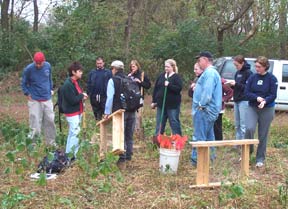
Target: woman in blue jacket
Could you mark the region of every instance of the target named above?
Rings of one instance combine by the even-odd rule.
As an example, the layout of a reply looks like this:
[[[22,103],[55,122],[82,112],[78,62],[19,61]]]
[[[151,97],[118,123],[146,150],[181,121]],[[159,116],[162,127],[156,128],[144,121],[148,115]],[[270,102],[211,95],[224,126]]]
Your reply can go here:
[[[249,106],[247,110],[246,117],[246,129],[245,138],[249,139],[253,139],[256,128],[258,122],[258,130],[259,144],[257,149],[256,158],[256,167],[263,167],[265,159],[269,128],[274,117],[275,111],[275,101],[277,94],[278,82],[275,76],[268,72],[269,66],[269,62],[267,58],[260,55],[255,61],[255,68],[258,73],[254,74],[248,79],[245,90],[245,94],[249,102]]]

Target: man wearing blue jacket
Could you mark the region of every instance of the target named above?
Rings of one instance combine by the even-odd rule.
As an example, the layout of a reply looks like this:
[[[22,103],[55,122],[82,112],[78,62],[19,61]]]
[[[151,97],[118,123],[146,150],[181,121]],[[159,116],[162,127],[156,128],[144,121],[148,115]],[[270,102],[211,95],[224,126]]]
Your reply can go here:
[[[24,94],[27,98],[28,102],[29,114],[29,120],[30,132],[29,137],[35,140],[34,135],[41,135],[41,128],[44,132],[46,145],[55,145],[56,127],[55,129],[53,106],[52,99],[51,99],[53,92],[52,88],[53,88],[52,76],[51,67],[49,63],[45,61],[45,55],[41,52],[36,52],[34,56],[34,62],[28,65],[24,70],[22,76],[21,86]]]
[[[204,71],[198,80],[194,90],[192,107],[192,111],[194,131],[192,138],[193,141],[214,141],[215,139],[213,128],[215,122],[221,110],[222,102],[222,88],[221,79],[219,74],[216,69],[212,64],[213,60],[213,57],[211,53],[207,51],[203,51],[196,58],[198,63],[200,67]],[[196,166],[197,162],[197,151],[194,147],[192,150],[191,157],[192,165]],[[213,149],[211,158],[214,159]]]

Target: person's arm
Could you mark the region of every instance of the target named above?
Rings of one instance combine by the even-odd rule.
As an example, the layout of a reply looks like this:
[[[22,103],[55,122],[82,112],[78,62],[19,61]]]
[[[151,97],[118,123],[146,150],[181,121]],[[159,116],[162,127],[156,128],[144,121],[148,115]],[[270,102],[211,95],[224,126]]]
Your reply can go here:
[[[257,100],[258,94],[257,96],[254,92],[253,94],[251,87],[252,89],[253,80],[254,76],[250,76],[252,77],[249,77],[246,84],[244,93],[248,100],[254,102],[252,101],[257,101]]]
[[[228,85],[223,84],[227,81],[224,79],[226,81],[222,82],[223,93],[224,93],[222,97],[222,101],[224,102],[228,102],[233,96],[233,92],[232,88]]]
[[[76,91],[75,88],[73,84],[69,85],[64,85],[62,91],[64,99],[66,100],[68,104],[72,105],[76,105],[76,104],[80,103],[80,101],[84,98],[84,94],[83,93],[77,94],[76,95]]]
[[[181,77],[177,74],[174,74],[173,76],[174,78],[171,77],[170,80],[171,78],[171,83],[170,81],[167,87],[169,90],[175,93],[180,93],[182,89],[182,81]],[[168,80],[169,82],[169,79]]]
[[[271,74],[270,82],[269,95],[264,98],[266,102],[266,104],[272,103],[276,98],[277,96],[278,82],[276,77],[272,75]]]
[[[144,75],[144,79],[140,84],[143,88],[148,89],[151,87],[151,83],[149,79],[146,75],[145,73]]]
[[[28,82],[29,78],[29,69],[27,66],[23,71],[22,75],[21,86],[22,90],[24,94],[24,95],[29,97],[30,95],[30,93],[27,87]]]
[[[53,85],[52,72],[52,68],[50,64],[46,62],[49,66],[49,70],[50,74],[49,79],[50,85],[50,89],[52,96],[54,92],[53,89]]]
[[[201,98],[199,102],[199,106],[201,107],[205,107],[211,101],[215,85],[215,79],[219,79],[217,77],[209,75],[208,77],[207,74],[202,74],[201,78],[202,76],[206,76],[201,79],[205,79],[203,83],[204,84],[202,90]]]
[[[106,94],[107,98],[106,101],[104,114],[106,115],[110,115],[112,113],[113,101],[114,96],[115,92],[114,83],[112,78],[110,78],[108,82],[107,89],[107,96]]]

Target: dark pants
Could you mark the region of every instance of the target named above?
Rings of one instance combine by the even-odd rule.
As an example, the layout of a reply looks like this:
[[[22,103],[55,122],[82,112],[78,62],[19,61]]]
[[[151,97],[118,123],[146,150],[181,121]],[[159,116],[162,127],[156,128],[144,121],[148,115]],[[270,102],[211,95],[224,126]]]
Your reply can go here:
[[[104,113],[105,108],[106,98],[101,98],[100,101],[98,101],[96,100],[96,96],[91,96],[90,99],[90,101],[94,115],[94,116],[96,120],[101,120]]]
[[[133,153],[133,137],[135,126],[136,117],[135,116],[135,112],[125,112],[124,115],[124,148],[126,151],[124,154],[120,155],[120,160],[123,161],[127,160],[131,160]]]
[[[217,119],[214,124],[214,130],[215,140],[223,140],[222,124],[222,117],[223,113],[220,113]]]

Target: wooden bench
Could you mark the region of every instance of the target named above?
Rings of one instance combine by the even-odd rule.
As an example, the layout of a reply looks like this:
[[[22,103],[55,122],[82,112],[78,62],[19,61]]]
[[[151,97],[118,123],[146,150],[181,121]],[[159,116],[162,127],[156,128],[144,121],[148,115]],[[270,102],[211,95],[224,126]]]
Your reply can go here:
[[[100,157],[103,157],[107,151],[107,129],[108,125],[111,121],[112,119],[112,153],[117,154],[121,154],[125,152],[124,147],[124,114],[125,110],[121,109],[114,112],[110,115],[109,115],[108,119],[103,119],[95,125],[100,126]]]
[[[225,146],[236,146],[240,145],[242,149],[241,160],[241,174],[245,176],[249,176],[249,161],[250,149],[250,145],[258,144],[260,140],[256,139],[244,139],[242,140],[234,140],[212,141],[200,141],[190,142],[188,143],[192,145],[192,147],[197,149],[197,168],[196,185],[192,186],[193,187],[209,187],[220,186],[222,182],[209,183],[209,167],[210,157],[209,150],[210,147]]]

